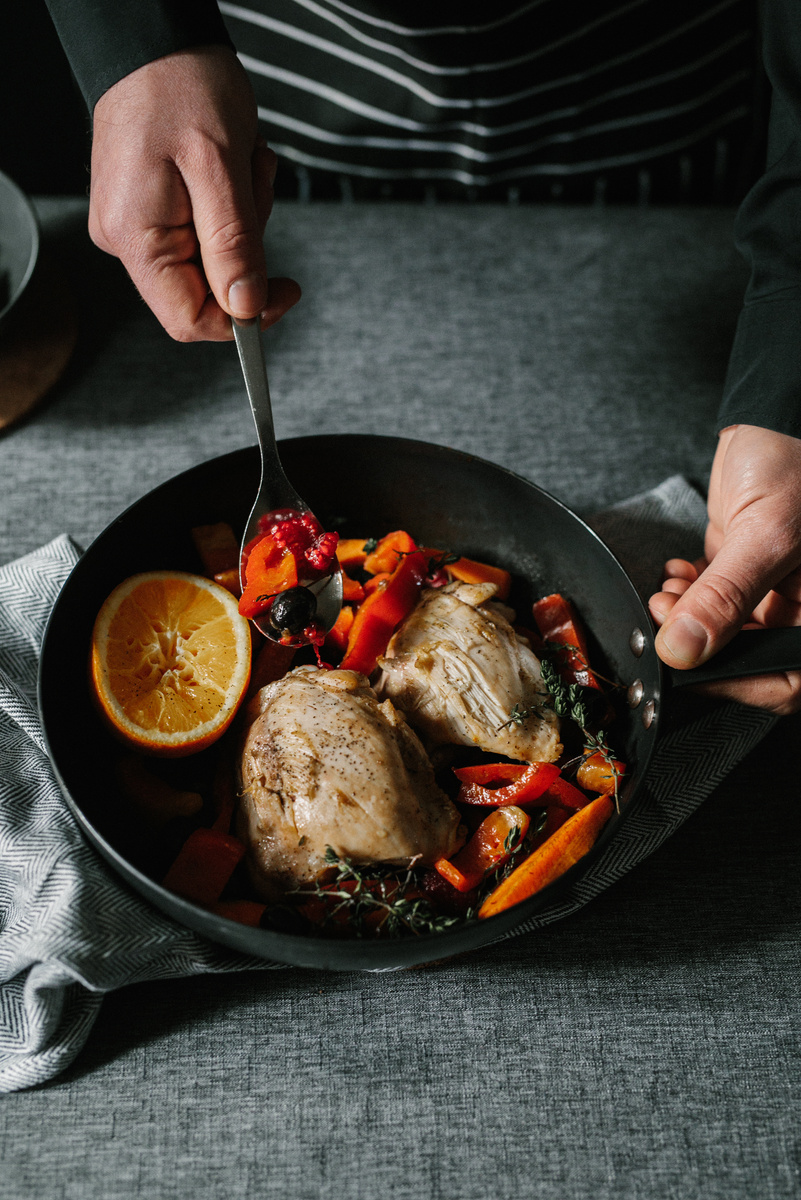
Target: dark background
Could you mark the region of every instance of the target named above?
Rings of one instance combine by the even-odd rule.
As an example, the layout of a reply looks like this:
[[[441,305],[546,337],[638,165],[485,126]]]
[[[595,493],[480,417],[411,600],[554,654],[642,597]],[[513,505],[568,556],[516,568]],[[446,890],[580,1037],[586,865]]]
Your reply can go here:
[[[43,0],[25,0],[23,4],[7,6],[3,16],[3,37],[0,41],[0,111],[5,117],[0,123],[0,166],[26,193],[44,195],[85,195],[89,187],[90,119]],[[763,160],[769,96],[769,88],[761,64],[754,16],[752,119],[741,127],[726,180],[714,182],[697,171],[690,191],[677,190],[667,163],[663,179],[657,167],[649,201],[653,203],[737,204],[758,175]],[[376,185],[357,179],[350,181],[347,197],[342,195],[340,178],[323,172],[298,171],[287,161],[281,167],[276,184],[276,195],[298,199],[423,200],[425,187],[418,181]],[[549,180],[530,183],[522,188],[522,201],[592,202],[592,187],[579,179],[568,193],[555,195]],[[636,192],[636,168],[622,174],[606,200],[615,203],[642,203]],[[477,197],[461,186],[438,185],[437,200],[471,201]],[[483,198],[491,200],[505,199],[506,189],[488,188]]]
[[[89,181],[89,117],[43,0],[26,0],[20,5],[5,5],[3,16],[3,35],[0,42],[0,166],[25,191],[31,194],[86,194]]]

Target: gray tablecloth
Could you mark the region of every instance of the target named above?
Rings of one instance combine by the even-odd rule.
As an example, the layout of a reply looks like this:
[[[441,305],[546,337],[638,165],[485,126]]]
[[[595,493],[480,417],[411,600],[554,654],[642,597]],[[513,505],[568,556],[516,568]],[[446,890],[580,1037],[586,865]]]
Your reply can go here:
[[[451,963],[388,977],[292,971],[136,985],[108,997],[82,1058],[52,1085],[6,1097],[0,1106],[0,1197],[246,1196],[448,1197],[791,1197],[799,1188],[798,852],[801,841],[795,762],[799,724],[792,719],[779,727],[661,850],[570,920]],[[711,461],[713,417],[743,278],[730,246],[729,212],[325,206],[283,207],[272,223],[269,251],[276,270],[300,278],[306,298],[271,339],[271,373],[279,434],[355,429],[421,437],[477,452],[519,470],[587,514],[678,472],[702,480]],[[48,238],[71,276],[84,323],[82,344],[65,381],[35,419],[0,441],[0,560],[9,561],[66,529],[86,543],[128,502],[178,469],[252,439],[231,348],[171,344],[112,264],[91,251],[82,232],[83,205],[53,201],[41,206]]]

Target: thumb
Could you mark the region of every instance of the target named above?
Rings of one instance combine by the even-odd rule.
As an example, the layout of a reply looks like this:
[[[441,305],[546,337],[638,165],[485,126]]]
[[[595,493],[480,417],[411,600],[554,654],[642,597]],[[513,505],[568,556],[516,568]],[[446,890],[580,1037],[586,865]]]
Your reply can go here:
[[[749,619],[757,604],[783,575],[786,567],[769,554],[768,539],[751,540],[746,531],[726,538],[710,564],[676,602],[662,624],[655,639],[655,646],[660,658],[673,668],[685,669],[703,664],[722,648]]]
[[[204,272],[210,288],[221,308],[231,316],[246,319],[259,316],[268,306],[268,278],[260,225],[254,196],[250,160],[244,160],[235,164],[217,161],[195,188],[188,184],[192,202],[194,223],[198,238]]]

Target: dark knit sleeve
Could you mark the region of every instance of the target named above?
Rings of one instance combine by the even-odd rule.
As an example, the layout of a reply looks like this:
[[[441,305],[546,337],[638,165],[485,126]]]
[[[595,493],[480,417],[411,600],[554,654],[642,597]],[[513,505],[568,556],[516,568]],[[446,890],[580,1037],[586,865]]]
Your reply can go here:
[[[763,55],[772,90],[772,99],[766,171],[742,203],[735,225],[736,243],[752,271],[735,337],[719,417],[719,429],[735,423],[754,424],[801,438],[801,6],[797,0],[766,0],[762,7]]]
[[[202,45],[215,44],[232,45],[215,0],[46,0],[50,14],[90,113],[102,94],[121,78],[147,63],[174,52]]]

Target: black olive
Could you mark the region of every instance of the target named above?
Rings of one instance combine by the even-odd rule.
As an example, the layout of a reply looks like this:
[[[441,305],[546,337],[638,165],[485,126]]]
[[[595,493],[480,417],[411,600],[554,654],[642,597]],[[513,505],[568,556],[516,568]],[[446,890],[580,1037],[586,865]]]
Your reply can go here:
[[[317,604],[315,595],[307,588],[298,586],[280,593],[273,602],[269,612],[269,624],[280,634],[299,634],[310,624],[316,614]]]

